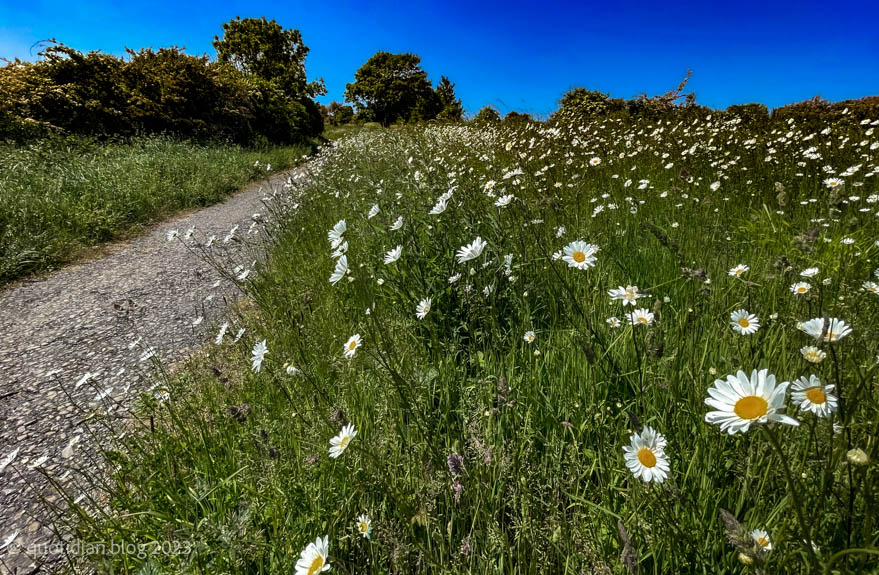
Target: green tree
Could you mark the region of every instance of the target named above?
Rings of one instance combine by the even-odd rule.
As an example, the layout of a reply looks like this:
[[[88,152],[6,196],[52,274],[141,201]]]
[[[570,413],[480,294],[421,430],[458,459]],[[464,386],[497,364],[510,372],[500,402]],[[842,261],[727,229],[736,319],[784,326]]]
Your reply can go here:
[[[295,29],[285,29],[274,20],[238,17],[223,24],[223,37],[215,36],[213,45],[217,52],[217,61],[229,64],[246,76],[254,77],[273,82],[292,97],[307,97],[311,98],[325,94],[326,91],[322,81],[308,83],[305,68],[305,60],[310,48],[305,46],[300,32]]]
[[[487,105],[487,106],[482,107],[473,120],[475,123],[482,124],[493,124],[501,122],[501,117],[497,109],[492,106]]]
[[[337,101],[332,101],[326,109],[328,122],[332,125],[337,126],[351,123],[354,119],[354,111],[352,106],[345,105]]]
[[[460,121],[463,119],[464,111],[461,100],[457,98],[454,88],[455,84],[451,82],[446,76],[442,76],[440,81],[435,90],[438,100],[442,107],[436,119],[451,121]]]
[[[345,99],[356,106],[359,116],[379,122],[386,126],[399,120],[407,121],[421,119],[432,119],[442,109],[425,71],[421,69],[419,56],[410,53],[394,54],[386,52],[378,52],[367,61],[355,74],[355,81],[346,85]]]
[[[285,29],[274,20],[237,17],[223,25],[223,38],[215,37],[213,44],[217,52],[218,65],[229,75],[231,69],[244,77],[248,92],[252,92],[253,130],[273,141],[286,142],[319,135],[323,129],[323,120],[318,106],[313,98],[326,92],[322,81],[308,83],[305,68],[305,60],[309,50],[303,42],[300,32],[294,29]]]

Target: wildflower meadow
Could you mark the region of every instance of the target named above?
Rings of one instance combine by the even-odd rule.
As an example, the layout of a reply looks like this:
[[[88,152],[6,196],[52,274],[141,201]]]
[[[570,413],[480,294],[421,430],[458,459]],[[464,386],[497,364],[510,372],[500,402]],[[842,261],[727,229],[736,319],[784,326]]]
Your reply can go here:
[[[191,542],[190,553],[90,557],[100,573],[679,573],[870,573],[879,565],[877,458],[879,454],[879,340],[875,319],[879,309],[879,118],[857,118],[845,111],[832,117],[779,119],[755,124],[723,112],[655,118],[622,116],[354,130],[323,146],[298,177],[277,190],[265,236],[269,255],[238,281],[248,298],[231,311],[205,352],[164,373],[162,392],[143,395],[126,427],[98,417],[106,475],[82,474],[85,498],[73,504],[72,529],[82,541]]]

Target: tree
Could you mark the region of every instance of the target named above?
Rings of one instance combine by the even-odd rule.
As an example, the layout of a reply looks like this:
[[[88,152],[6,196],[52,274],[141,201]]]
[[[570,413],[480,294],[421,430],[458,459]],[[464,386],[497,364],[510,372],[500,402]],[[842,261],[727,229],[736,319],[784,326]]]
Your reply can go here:
[[[345,99],[356,106],[360,117],[371,119],[386,126],[399,120],[407,121],[421,119],[432,119],[441,109],[438,98],[420,65],[420,58],[412,53],[394,54],[386,52],[378,52],[367,61],[355,74],[355,81],[346,85]]]
[[[352,106],[344,105],[337,101],[332,101],[327,108],[327,117],[331,125],[338,126],[351,123],[354,119],[354,111]]]
[[[215,37],[213,45],[217,51],[218,66],[236,71],[243,76],[253,95],[254,107],[254,130],[274,141],[286,142],[305,137],[314,137],[322,132],[323,122],[318,105],[314,102],[313,98],[326,92],[322,81],[308,83],[305,68],[305,60],[309,50],[304,44],[300,32],[295,29],[285,29],[274,20],[237,17],[223,24],[223,38]]]
[[[325,94],[326,91],[322,81],[308,83],[305,68],[305,60],[309,50],[304,44],[300,32],[295,29],[285,29],[274,20],[235,17],[237,18],[223,24],[224,33],[222,38],[215,36],[213,45],[217,52],[218,61],[229,64],[246,76],[252,76],[274,82],[292,97],[307,97],[311,98]]]
[[[454,90],[455,84],[451,82],[446,76],[441,76],[441,82],[436,86],[435,92],[442,107],[436,119],[451,121],[460,121],[463,119],[464,109],[462,105],[461,100],[457,98]]]
[[[480,109],[473,121],[478,124],[495,124],[501,122],[501,117],[498,111],[494,107],[487,105]]]

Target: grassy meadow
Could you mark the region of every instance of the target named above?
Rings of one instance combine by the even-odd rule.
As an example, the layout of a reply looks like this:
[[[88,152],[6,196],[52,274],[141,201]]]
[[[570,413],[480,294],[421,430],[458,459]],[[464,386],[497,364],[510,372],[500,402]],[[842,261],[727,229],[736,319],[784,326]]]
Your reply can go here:
[[[0,144],[0,284],[31,273],[50,270],[74,258],[86,248],[134,233],[138,228],[167,217],[178,211],[201,207],[219,201],[251,180],[265,175],[267,162],[276,170],[294,165],[308,150],[304,147],[274,147],[263,151],[249,150],[233,145],[205,145],[156,137],[149,137],[114,143],[105,143],[79,138],[41,140],[26,144]]]
[[[841,118],[822,124],[780,122],[751,128],[728,115],[663,121],[606,119],[550,124],[440,126],[358,131],[336,140],[309,163],[310,179],[279,207],[270,256],[243,284],[250,298],[205,354],[167,381],[169,396],[144,397],[135,414],[141,423],[104,446],[114,471],[109,478],[84,478],[74,526],[81,541],[179,542],[187,552],[91,557],[91,565],[101,573],[317,573],[329,566],[334,573],[870,573],[879,566],[879,390],[877,384],[879,289],[879,123]],[[131,179],[121,167],[148,161],[123,155],[112,163],[95,156],[87,163],[112,182]],[[245,167],[252,159],[226,151],[223,162]],[[155,210],[146,197],[136,214]]]

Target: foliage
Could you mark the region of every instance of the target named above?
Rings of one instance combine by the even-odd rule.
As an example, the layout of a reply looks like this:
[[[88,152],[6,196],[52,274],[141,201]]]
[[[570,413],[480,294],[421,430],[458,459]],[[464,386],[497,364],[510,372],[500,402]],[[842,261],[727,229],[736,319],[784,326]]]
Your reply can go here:
[[[464,109],[460,99],[457,98],[454,88],[455,84],[450,81],[446,76],[442,76],[440,81],[435,90],[439,103],[441,107],[441,111],[436,116],[438,120],[457,122],[463,120]]]
[[[62,133],[105,137],[138,134],[166,134],[248,143],[270,142],[281,143],[300,142],[319,135],[323,127],[319,110],[312,98],[323,93],[323,83],[306,81],[304,61],[308,51],[297,30],[285,30],[272,20],[237,19],[224,24],[225,36],[215,40],[219,61],[213,62],[206,56],[190,56],[177,47],[129,51],[121,58],[99,52],[83,53],[52,40],[40,53],[41,59],[34,63],[12,61],[0,68],[0,138],[22,140],[35,136]]]
[[[879,145],[873,126],[840,121],[817,128],[787,120],[756,130],[725,114],[707,119],[598,118],[591,122],[549,125],[530,122],[357,131],[325,148],[310,168],[308,188],[296,188],[280,206],[269,259],[241,284],[251,299],[246,313],[229,315],[229,334],[247,328],[239,342],[227,336],[168,385],[168,401],[145,396],[132,434],[106,433],[115,474],[84,490],[94,499],[77,507],[82,541],[194,541],[198,551],[186,556],[154,556],[155,565],[169,572],[290,573],[306,543],[327,534],[333,572],[422,573],[837,573],[870,573],[878,544],[879,377],[876,284]],[[706,422],[708,388],[728,374],[765,367],[782,382],[812,375],[837,386],[838,411],[821,418],[782,393],[782,408],[799,426],[754,421],[748,432],[731,435]],[[663,433],[670,470],[664,483],[645,483],[628,470],[622,449],[643,425]],[[830,343],[802,332],[800,321],[838,317],[852,326],[852,334]],[[561,257],[576,239],[597,244],[594,268],[576,269]],[[121,556],[96,558],[95,566],[107,572],[136,572],[145,560]],[[747,337],[736,332],[729,318],[741,308],[759,316],[760,329]],[[329,458],[330,439],[348,422],[358,431],[338,460]],[[455,253],[479,236],[488,244],[477,258],[461,263]],[[611,299],[607,291],[639,285],[635,307]],[[252,348],[265,339],[269,352],[257,373],[251,366]],[[360,513],[373,518],[370,540],[354,529]],[[334,286],[329,282],[343,251],[348,270]],[[800,351],[811,344],[827,358],[811,364]],[[774,547],[764,550],[750,531],[764,528]],[[330,244],[328,234],[341,219],[347,223],[339,241]],[[353,334],[363,338],[352,358],[342,356]],[[420,302],[430,296],[433,304],[421,320],[415,315]],[[809,282],[806,294],[792,294],[792,283]],[[627,321],[636,308],[653,322]],[[386,264],[386,253],[400,245],[398,261]]]
[[[128,142],[99,143],[81,138],[35,140],[23,146],[0,145],[0,224],[0,284],[31,273],[48,270],[72,259],[83,249],[130,234],[141,226],[154,222],[182,209],[194,208],[217,202],[250,180],[265,175],[265,163],[278,170],[293,165],[308,149],[303,147],[273,148],[265,151],[247,150],[228,145],[205,146],[153,137],[134,139]]]
[[[493,124],[498,123],[502,120],[500,114],[495,107],[488,105],[480,109],[476,116],[472,119],[475,124]]]
[[[729,106],[726,110],[727,113],[739,118],[746,124],[753,124],[766,125],[769,120],[769,110],[765,105],[758,103],[750,103],[748,104],[735,105]]]
[[[347,84],[345,94],[346,101],[353,103],[357,109],[358,117],[367,121],[375,121],[387,126],[398,121],[407,122],[434,119],[444,108],[444,103],[439,94],[434,91],[425,71],[420,68],[420,59],[417,55],[409,53],[396,54],[380,51],[371,57],[355,74],[355,82]],[[447,80],[442,97],[449,97]],[[455,98],[452,90],[451,98]]]

